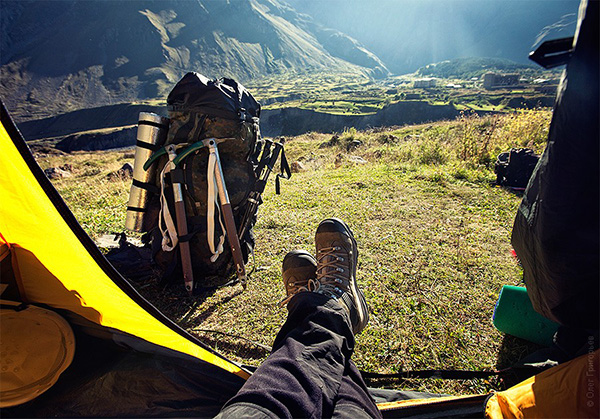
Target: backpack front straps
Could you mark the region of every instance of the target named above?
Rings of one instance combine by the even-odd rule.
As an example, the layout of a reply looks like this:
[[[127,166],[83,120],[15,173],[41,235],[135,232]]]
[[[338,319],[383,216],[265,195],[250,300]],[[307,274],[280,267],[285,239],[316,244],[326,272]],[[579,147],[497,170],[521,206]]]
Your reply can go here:
[[[237,277],[245,290],[247,275],[246,274],[244,260],[236,227],[232,209],[227,190],[224,177],[217,146],[217,140],[212,138],[201,141],[209,149],[209,170],[208,174],[209,192],[211,185],[211,178],[213,178],[212,182],[216,185],[223,217],[225,222],[225,230],[230,246],[236,270]],[[208,205],[214,205],[214,199],[211,203],[209,195]],[[211,160],[215,161],[212,166],[213,170],[211,170]],[[207,218],[208,223],[212,221],[209,216]]]
[[[187,219],[183,194],[183,174],[179,164],[188,156],[200,149],[206,147],[209,153],[207,179],[208,183],[207,214],[208,245],[212,253],[211,261],[215,262],[219,255],[223,250],[224,239],[227,235],[238,279],[245,290],[247,278],[244,259],[221,164],[217,144],[229,139],[222,139],[208,138],[185,147],[178,154],[174,145],[169,145],[159,150],[150,157],[143,167],[147,170],[158,157],[166,154],[170,157],[161,173],[161,214],[159,218],[159,226],[164,218],[166,228],[160,228],[163,236],[163,250],[170,251],[179,243],[185,288],[191,295],[193,291],[193,277],[191,256],[188,241],[181,238],[188,236]],[[171,175],[177,223],[176,231],[164,194],[164,180],[167,173]],[[215,230],[214,220],[215,208],[224,234],[219,238],[219,242],[216,246],[214,242]]]
[[[291,173],[284,151],[283,142],[268,139],[258,142],[252,154],[247,157],[253,166],[255,180],[252,188],[245,197],[245,203],[235,207],[243,210],[241,217],[235,215],[230,199],[221,162],[218,144],[236,138],[208,138],[192,143],[171,144],[155,151],[144,164],[144,169],[149,170],[161,156],[169,157],[160,174],[161,208],[159,223],[163,243],[168,245],[161,248],[165,252],[171,252],[179,245],[182,268],[186,290],[192,295],[194,288],[192,265],[196,266],[194,252],[190,252],[190,240],[199,230],[192,225],[189,230],[184,195],[186,187],[183,173],[185,160],[205,147],[208,152],[206,178],[206,248],[209,263],[217,263],[227,237],[237,278],[245,290],[247,281],[247,275],[242,244],[251,229],[266,186],[268,177],[280,159],[280,168],[276,181],[276,193],[279,194],[279,178],[289,179]],[[172,186],[173,200],[176,218],[170,213],[165,190]],[[222,234],[218,233],[218,223]]]

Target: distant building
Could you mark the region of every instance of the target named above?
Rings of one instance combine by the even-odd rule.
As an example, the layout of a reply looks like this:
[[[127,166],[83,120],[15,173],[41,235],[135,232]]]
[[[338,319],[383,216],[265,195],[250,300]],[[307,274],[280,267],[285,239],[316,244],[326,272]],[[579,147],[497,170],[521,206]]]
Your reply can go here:
[[[488,90],[503,88],[513,88],[520,87],[520,78],[519,74],[500,74],[489,72],[483,75],[483,87]]]
[[[534,89],[537,92],[544,94],[551,95],[555,95],[558,89],[558,85],[542,85],[540,86],[535,86]]]
[[[405,100],[416,100],[421,99],[421,95],[417,93],[406,93],[404,97]]]
[[[557,91],[559,83],[559,79],[545,79],[540,78],[533,80],[532,84],[535,91],[544,94],[554,95]]]
[[[423,79],[418,79],[414,81],[414,88],[428,88],[435,87],[436,85],[436,79],[434,78],[421,78]]]

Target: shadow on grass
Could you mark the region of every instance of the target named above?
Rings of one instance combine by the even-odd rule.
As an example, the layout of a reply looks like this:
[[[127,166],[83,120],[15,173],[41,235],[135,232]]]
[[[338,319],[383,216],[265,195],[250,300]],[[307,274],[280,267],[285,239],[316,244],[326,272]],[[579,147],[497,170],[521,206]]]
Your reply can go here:
[[[204,289],[190,296],[184,287],[183,282],[177,283],[161,284],[158,278],[151,277],[142,282],[137,282],[130,280],[130,282],[142,296],[170,319],[185,329],[200,325],[215,312],[218,307],[238,296],[243,292],[239,285],[224,285],[221,287],[212,287]],[[227,287],[239,287],[229,295],[219,298],[199,313],[197,308],[201,306],[220,289]]]
[[[542,346],[510,335],[504,335],[504,336],[498,356],[496,364],[496,369],[505,369],[517,363],[529,355],[543,348]]]
[[[529,356],[545,348],[540,345],[509,335],[504,335],[501,347],[497,357],[496,370],[503,370],[514,366]],[[507,374],[503,374],[501,381],[497,384],[502,390],[513,386],[535,374],[542,371],[529,368],[518,368],[511,369]]]
[[[503,189],[508,192],[520,198],[522,198],[524,194],[525,190],[525,188],[518,188],[506,186],[502,186]],[[494,185],[496,184],[494,181]]]
[[[219,308],[240,295],[243,291],[239,284],[227,285],[205,289],[197,295],[190,296],[184,288],[183,283],[161,286],[156,279],[151,279],[143,284],[134,284],[141,294],[164,314],[181,327],[197,337],[202,343],[226,356],[232,356],[248,361],[261,362],[271,351],[271,347],[249,339],[220,331],[201,328],[202,324],[214,314]],[[216,298],[208,306],[206,302],[220,290],[227,287],[238,287],[229,294]],[[199,312],[199,307],[203,308]]]
[[[244,362],[253,361],[262,361],[270,354],[271,349],[265,345],[242,337],[235,336],[217,331],[198,329],[192,329],[191,332],[195,335],[205,344],[226,356],[233,355],[237,358],[243,359]]]
[[[191,297],[196,299],[189,307],[187,313],[179,322],[181,327],[188,328],[201,324],[213,314],[219,306],[224,305],[234,298],[240,295],[243,291],[241,288],[239,288],[230,295],[223,297],[219,299],[202,311],[198,313],[196,308],[202,304],[207,299],[215,293],[218,289],[212,289],[197,297]],[[191,315],[194,315],[192,323],[189,319]]]

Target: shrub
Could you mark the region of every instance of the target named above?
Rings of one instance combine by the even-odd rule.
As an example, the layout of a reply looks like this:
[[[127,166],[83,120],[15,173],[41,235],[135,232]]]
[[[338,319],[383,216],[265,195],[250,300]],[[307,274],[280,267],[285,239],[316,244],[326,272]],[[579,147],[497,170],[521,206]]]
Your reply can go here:
[[[341,139],[345,141],[350,142],[356,139],[358,139],[358,133],[356,129],[357,128],[352,127],[350,128],[345,128],[343,132],[340,137]]]
[[[445,164],[448,160],[448,154],[445,149],[440,140],[432,139],[428,139],[420,141],[418,148],[418,157],[419,163],[429,165],[438,165]]]
[[[497,115],[481,117],[475,114],[471,115],[462,114],[451,138],[453,152],[458,159],[473,168],[481,165],[491,168],[498,154],[513,148],[530,148],[540,153],[545,146],[552,111],[546,110],[524,110],[505,115]]]
[[[492,131],[482,122],[480,117],[476,114],[466,116],[463,112],[460,117],[456,131],[454,149],[459,159],[474,166],[482,164],[487,158],[489,143]]]
[[[545,110],[535,110],[534,109],[517,111],[505,117],[501,131],[502,135],[505,140],[504,148],[508,149],[512,147],[523,147],[530,148],[539,153],[543,151],[546,143],[552,112]]]

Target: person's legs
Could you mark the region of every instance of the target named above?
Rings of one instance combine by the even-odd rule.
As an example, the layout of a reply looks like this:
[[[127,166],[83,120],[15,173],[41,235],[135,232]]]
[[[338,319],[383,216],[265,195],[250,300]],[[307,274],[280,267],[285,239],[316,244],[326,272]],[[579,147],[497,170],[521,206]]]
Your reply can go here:
[[[333,418],[357,418],[368,417],[377,418],[382,416],[374,402],[358,369],[354,363],[350,360],[342,378],[342,382],[336,399],[334,403],[334,407]]]
[[[348,324],[347,315],[341,306],[327,296],[302,291],[288,303],[289,311],[288,318],[276,339],[272,353],[267,359],[247,381],[237,395],[228,402],[226,406],[232,406],[242,403],[248,407],[259,406],[269,412],[275,417],[316,417],[331,416],[345,370],[345,366],[351,355],[354,345],[354,339]],[[227,407],[221,412],[224,416],[229,413]]]
[[[354,416],[362,412],[362,416],[381,417],[357,369],[350,360],[354,347],[354,335],[365,327],[368,319],[363,295],[356,285],[355,275],[357,253],[356,244],[348,227],[338,220],[327,220],[320,224],[316,235],[318,263],[305,252],[298,252],[284,260],[283,275],[288,295],[288,318],[276,338],[272,353],[249,379],[238,393],[226,405],[218,417],[240,416],[271,417],[331,417],[334,413],[347,412]]]

